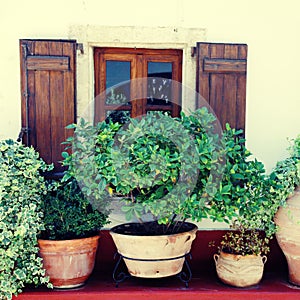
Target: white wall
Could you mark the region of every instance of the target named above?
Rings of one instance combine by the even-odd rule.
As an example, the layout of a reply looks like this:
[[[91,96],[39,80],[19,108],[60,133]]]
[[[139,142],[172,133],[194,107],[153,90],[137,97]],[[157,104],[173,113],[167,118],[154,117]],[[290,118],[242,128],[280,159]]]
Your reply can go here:
[[[20,126],[19,38],[71,38],[72,25],[145,26],[153,26],[207,28],[206,41],[248,43],[247,109],[246,132],[247,144],[251,151],[271,169],[276,161],[286,156],[287,137],[295,137],[300,131],[300,120],[298,113],[300,106],[300,62],[298,58],[300,53],[300,19],[296,0],[277,1],[265,0],[252,0],[247,1],[227,0],[204,1],[190,0],[141,1],[135,0],[120,1],[78,0],[54,0],[50,1],[34,0],[11,0],[0,3],[0,36],[1,40],[0,59],[0,138],[17,138]]]

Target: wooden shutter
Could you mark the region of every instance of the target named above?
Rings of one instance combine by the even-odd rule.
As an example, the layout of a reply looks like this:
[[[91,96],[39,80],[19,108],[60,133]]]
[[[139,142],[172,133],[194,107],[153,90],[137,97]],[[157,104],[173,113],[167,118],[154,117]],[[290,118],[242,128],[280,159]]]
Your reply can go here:
[[[247,52],[247,45],[243,44],[197,43],[197,76],[196,88],[198,93],[207,101],[214,111],[218,118],[223,128],[227,122],[234,128],[245,130],[246,93]],[[200,101],[197,101],[197,107],[200,107]]]
[[[76,41],[72,40],[20,40],[21,75],[22,119],[23,143],[29,146],[32,145],[35,149],[39,151],[41,157],[48,163],[54,163],[55,167],[54,172],[62,172],[63,169],[60,163],[62,159],[61,153],[64,149],[64,145],[60,145],[65,139],[73,133],[64,128],[68,125],[75,122],[76,59]]]

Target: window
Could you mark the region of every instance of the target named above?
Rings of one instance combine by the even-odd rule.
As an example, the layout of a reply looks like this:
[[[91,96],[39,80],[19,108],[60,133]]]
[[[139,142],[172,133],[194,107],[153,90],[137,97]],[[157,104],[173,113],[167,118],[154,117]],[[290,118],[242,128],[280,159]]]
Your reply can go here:
[[[94,52],[95,82],[95,105],[94,122],[104,121],[107,118],[124,123],[128,117],[138,117],[147,114],[148,111],[165,111],[174,117],[179,115],[181,103],[179,89],[172,84],[172,80],[174,81],[181,82],[182,64],[182,50],[169,50],[114,48],[95,48]],[[137,78],[147,78],[146,82],[147,86],[135,84]]]

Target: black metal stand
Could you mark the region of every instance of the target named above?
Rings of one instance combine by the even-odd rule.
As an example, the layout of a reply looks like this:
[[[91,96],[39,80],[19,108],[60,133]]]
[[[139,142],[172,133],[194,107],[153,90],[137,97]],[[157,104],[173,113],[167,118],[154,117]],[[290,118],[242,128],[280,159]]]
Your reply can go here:
[[[186,288],[190,287],[189,286],[189,283],[192,278],[192,274],[190,266],[187,260],[187,258],[192,259],[192,257],[190,253],[188,253],[182,256],[173,258],[163,259],[137,259],[126,257],[117,252],[114,257],[115,260],[118,255],[118,259],[114,268],[113,273],[113,279],[117,288],[119,284],[132,277],[128,272],[129,271],[124,272],[120,267],[121,263],[125,257],[125,259],[127,259],[131,260],[147,262],[160,261],[175,260],[177,259],[184,258],[184,264],[181,272],[176,275],[175,275],[180,281],[184,283]]]
[[[188,288],[189,286],[189,282],[191,281],[192,277],[192,272],[190,266],[188,262],[187,257],[191,260],[192,259],[192,255],[189,253],[185,255],[185,258],[183,267],[182,271],[178,274],[176,275],[181,281],[181,282],[185,283],[185,287]],[[186,271],[183,270],[186,269]]]
[[[131,276],[127,271],[126,273],[120,270],[119,272],[118,270],[119,268],[121,263],[123,260],[123,256],[117,252],[114,256],[114,258],[115,260],[118,255],[119,257],[113,271],[113,279],[115,283],[116,287],[116,289],[119,285],[119,283],[121,283],[125,281],[127,279],[131,277]]]

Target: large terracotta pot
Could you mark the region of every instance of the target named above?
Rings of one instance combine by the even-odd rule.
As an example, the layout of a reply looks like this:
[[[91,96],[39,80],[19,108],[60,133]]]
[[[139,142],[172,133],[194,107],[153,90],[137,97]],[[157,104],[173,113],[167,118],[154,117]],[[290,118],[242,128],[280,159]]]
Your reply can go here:
[[[228,284],[232,286],[239,287],[247,287],[252,286],[258,284],[261,280],[263,275],[264,265],[267,259],[267,256],[253,255],[248,255],[244,256],[240,255],[226,253],[221,251],[220,255],[216,254],[214,256],[217,274],[219,278],[223,283]]]
[[[293,195],[286,200],[286,206],[280,207],[276,214],[274,219],[275,223],[279,226],[279,228],[276,234],[277,241],[287,260],[289,272],[289,281],[294,284],[300,286],[300,186],[295,191]]]
[[[136,277],[149,278],[160,278],[179,274],[182,270],[186,254],[190,252],[193,240],[196,238],[197,226],[190,223],[190,230],[187,232],[178,233],[169,235],[157,235],[153,236],[139,235],[131,235],[118,233],[122,227],[130,226],[134,222],[113,227],[110,231],[110,233],[117,248],[118,252],[123,258],[127,267],[129,274]]]
[[[50,277],[50,281],[55,288],[75,288],[83,285],[93,271],[98,244],[99,236],[86,238],[69,240],[62,240],[58,241],[52,240],[38,240],[39,248],[40,248],[39,253],[43,260],[43,265],[46,271],[46,274]]]

